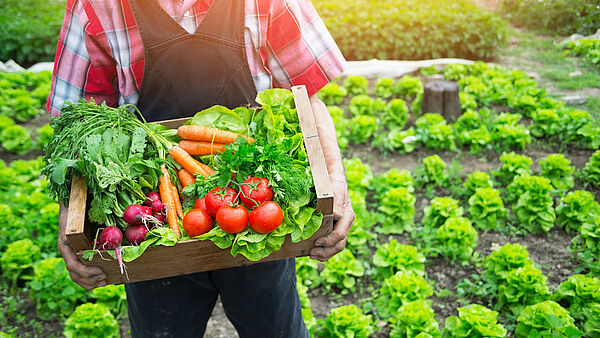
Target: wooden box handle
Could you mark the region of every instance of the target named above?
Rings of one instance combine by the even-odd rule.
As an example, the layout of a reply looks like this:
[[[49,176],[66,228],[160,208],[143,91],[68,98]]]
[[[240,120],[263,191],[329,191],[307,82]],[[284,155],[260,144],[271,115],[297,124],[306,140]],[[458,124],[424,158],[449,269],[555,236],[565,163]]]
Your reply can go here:
[[[316,126],[316,124],[307,91],[305,85],[291,87],[292,90],[299,120],[301,126],[305,144],[313,177],[317,196],[317,209],[325,215],[329,215],[333,214],[333,210],[334,200],[331,182],[329,177],[327,168]]]

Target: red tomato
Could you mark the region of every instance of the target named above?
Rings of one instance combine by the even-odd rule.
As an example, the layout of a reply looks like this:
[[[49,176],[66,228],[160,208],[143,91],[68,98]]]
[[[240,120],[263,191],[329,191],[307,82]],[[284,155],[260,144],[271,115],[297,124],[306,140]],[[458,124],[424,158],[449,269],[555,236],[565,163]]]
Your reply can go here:
[[[243,205],[239,205],[235,207],[228,205],[226,205],[218,209],[216,216],[217,225],[225,232],[234,234],[240,232],[244,230],[248,224],[248,213],[247,209]]]
[[[263,234],[269,233],[273,231],[279,227],[282,223],[283,219],[283,212],[280,206],[276,202],[272,201],[267,201],[256,208],[250,212],[249,219],[249,223],[251,228],[257,232]]]
[[[202,209],[192,209],[185,214],[183,220],[182,224],[185,231],[188,236],[193,237],[198,236],[205,233],[209,231],[213,228],[213,220],[206,210]]]
[[[212,217],[216,217],[217,212],[220,207],[237,202],[237,193],[232,188],[228,188],[225,192],[223,188],[214,188],[213,190],[209,191],[205,197],[205,201],[206,209]]]
[[[267,201],[272,200],[273,196],[273,192],[272,188],[268,185],[269,183],[268,179],[261,177],[249,177],[245,182],[241,184],[241,193],[239,194],[241,202],[248,208],[253,208]]]
[[[207,196],[200,198],[199,197],[196,201],[194,207],[194,209],[202,209],[207,210],[206,205],[206,200],[205,202],[206,197]]]

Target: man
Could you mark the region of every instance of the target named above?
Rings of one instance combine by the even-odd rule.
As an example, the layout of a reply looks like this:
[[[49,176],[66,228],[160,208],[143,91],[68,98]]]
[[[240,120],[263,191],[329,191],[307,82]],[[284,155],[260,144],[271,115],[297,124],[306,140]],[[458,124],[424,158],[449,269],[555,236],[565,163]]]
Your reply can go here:
[[[47,105],[48,111],[54,115],[60,114],[60,107],[66,101],[77,102],[81,97],[114,106],[129,103],[136,104],[149,122],[188,116],[215,104],[233,107],[252,104],[257,92],[273,87],[289,88],[293,85],[307,85],[335,196],[334,215],[336,220],[333,233],[316,240],[317,247],[310,251],[311,258],[325,261],[343,249],[354,215],[348,196],[347,187],[333,123],[324,104],[316,97],[316,92],[332,79],[340,75],[345,65],[344,59],[309,0],[69,0],[58,44],[51,90]],[[127,284],[128,307],[133,336],[202,336],[218,295],[222,300],[226,314],[242,337],[297,337],[308,336],[302,319],[296,287],[294,259],[279,261],[144,282]],[[82,265],[65,238],[66,208],[60,206],[58,247],[74,282],[89,290],[106,284],[102,269]]]

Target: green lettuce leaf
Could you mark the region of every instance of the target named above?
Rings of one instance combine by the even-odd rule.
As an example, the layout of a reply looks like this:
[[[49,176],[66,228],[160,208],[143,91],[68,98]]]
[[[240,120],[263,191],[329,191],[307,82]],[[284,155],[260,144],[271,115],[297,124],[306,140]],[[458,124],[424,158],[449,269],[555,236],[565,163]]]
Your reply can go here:
[[[153,244],[158,241],[158,237],[154,237],[146,240],[136,246],[130,246],[122,247],[121,255],[124,262],[130,262],[140,257],[144,253],[147,248]]]
[[[224,232],[219,226],[215,226],[212,230],[204,234],[194,237],[194,239],[203,240],[210,240],[216,245],[220,248],[223,249],[230,247],[235,239],[235,235]]]
[[[235,112],[223,106],[216,105],[197,113],[189,122],[189,124],[194,125],[208,126],[237,133],[244,135],[248,135],[248,126],[240,116]]]

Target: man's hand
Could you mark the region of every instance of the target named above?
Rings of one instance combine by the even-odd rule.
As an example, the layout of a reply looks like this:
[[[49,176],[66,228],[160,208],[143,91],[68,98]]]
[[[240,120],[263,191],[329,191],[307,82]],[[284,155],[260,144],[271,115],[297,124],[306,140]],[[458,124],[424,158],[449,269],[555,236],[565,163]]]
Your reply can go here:
[[[319,137],[323,151],[334,194],[334,227],[331,233],[316,240],[315,247],[310,252],[310,257],[324,262],[345,248],[347,237],[355,217],[353,209],[349,198],[348,189],[341,156],[336,136],[335,127],[326,106],[315,94],[310,99],[313,112]]]
[[[341,251],[345,248],[347,237],[355,217],[355,215],[349,197],[345,177],[331,177],[334,194],[334,227],[331,233],[316,240],[315,243],[316,247],[310,251],[310,258],[325,261]]]
[[[73,249],[68,243],[66,236],[66,226],[68,209],[61,204],[60,206],[59,219],[59,236],[57,246],[58,250],[63,257],[66,267],[69,272],[71,278],[74,282],[87,290],[89,290],[106,285],[106,275],[103,270],[97,267],[89,267],[79,261]]]

